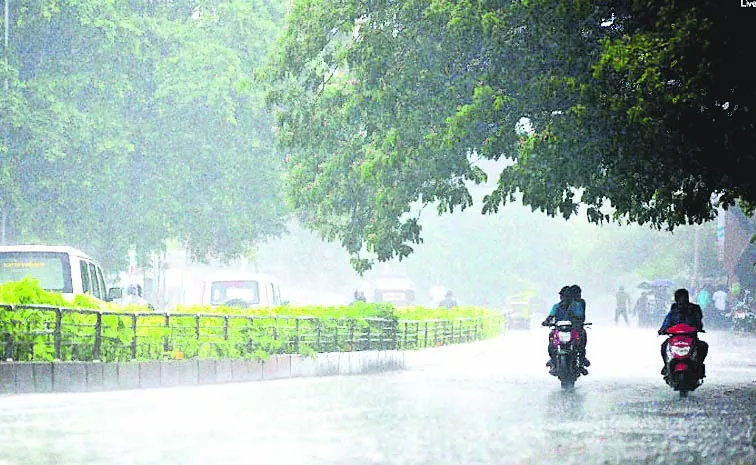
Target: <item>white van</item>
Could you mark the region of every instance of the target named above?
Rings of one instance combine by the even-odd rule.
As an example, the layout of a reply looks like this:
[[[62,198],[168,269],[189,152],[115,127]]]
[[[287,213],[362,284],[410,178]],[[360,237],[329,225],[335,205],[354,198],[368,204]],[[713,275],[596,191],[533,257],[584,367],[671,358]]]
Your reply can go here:
[[[96,261],[80,250],[66,246],[34,245],[15,245],[11,246],[0,246],[0,284],[13,281],[19,281],[28,276],[36,278],[44,290],[61,293],[67,301],[72,301],[76,295],[87,295],[103,302],[109,300],[102,269]]]
[[[224,305],[244,308],[267,307],[279,306],[284,304],[281,296],[279,283],[273,277],[263,274],[255,274],[232,271],[220,271],[211,273],[203,277],[201,288],[201,304],[216,306]]]

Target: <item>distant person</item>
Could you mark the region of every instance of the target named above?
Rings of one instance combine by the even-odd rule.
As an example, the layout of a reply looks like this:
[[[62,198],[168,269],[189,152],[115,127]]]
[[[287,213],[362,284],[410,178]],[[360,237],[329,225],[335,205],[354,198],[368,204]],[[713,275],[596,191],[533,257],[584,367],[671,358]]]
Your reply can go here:
[[[445,297],[439,304],[439,308],[445,308],[450,309],[458,306],[457,302],[454,298],[452,290],[448,290],[445,295]]]
[[[620,315],[624,318],[626,325],[629,326],[628,312],[629,312],[631,304],[629,294],[625,291],[624,286],[620,285],[616,295],[615,320],[615,325],[617,325],[619,321]]]
[[[711,307],[712,303],[711,293],[710,293],[708,285],[704,285],[698,292],[696,296],[696,302],[703,312],[707,312],[707,310]]]
[[[643,291],[641,295],[636,302],[633,310],[633,314],[638,316],[638,323],[641,327],[646,325],[648,321],[649,313],[649,294],[647,291]]]
[[[727,306],[727,292],[723,288],[719,288],[712,296],[713,303],[718,313],[723,314],[726,312]]]
[[[734,280],[731,285],[730,288],[730,302],[736,302],[741,296],[741,287],[740,283],[736,280]]]
[[[354,295],[354,299],[353,304],[359,302],[366,302],[366,298],[364,292],[361,292],[357,290],[355,290]]]

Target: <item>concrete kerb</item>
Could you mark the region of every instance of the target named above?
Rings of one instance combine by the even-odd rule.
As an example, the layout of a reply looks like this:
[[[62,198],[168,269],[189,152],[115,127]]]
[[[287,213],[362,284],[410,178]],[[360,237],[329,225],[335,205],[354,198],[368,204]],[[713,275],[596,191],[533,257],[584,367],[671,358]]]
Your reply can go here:
[[[191,359],[189,360],[182,360],[177,364],[180,384],[184,386],[195,385],[199,384],[199,371],[198,364],[199,360],[195,359]]]
[[[217,360],[215,364],[216,368],[216,374],[215,378],[217,383],[229,383],[234,381],[233,376],[232,366],[233,366],[232,360],[224,359],[220,359],[222,360]]]
[[[291,377],[291,355],[272,355],[266,360],[262,362],[262,380],[289,378]]]
[[[12,361],[7,363],[0,363],[0,394],[7,394],[16,393],[16,377],[17,369],[16,365]]]
[[[231,360],[231,381],[238,382],[259,381],[263,379],[263,366],[262,362],[255,360]]]
[[[316,368],[316,376],[326,376],[342,374],[348,374],[348,365],[345,366],[340,363],[340,353],[321,353],[315,358]],[[344,366],[344,371],[342,371],[342,366]]]
[[[54,362],[52,365],[52,384],[54,392],[83,392],[87,390],[87,365],[92,362]]]
[[[32,362],[33,368],[34,382],[35,392],[40,393],[49,393],[53,392],[53,364],[50,362]]]
[[[146,361],[144,362],[137,362],[138,370],[138,379],[140,388],[153,388],[160,387],[162,382],[161,375],[161,361]]]
[[[159,364],[160,372],[159,379],[159,383],[161,387],[172,387],[179,386],[180,384],[179,365],[173,361],[169,361],[160,361]]]
[[[317,376],[317,370],[318,366],[316,358],[299,355],[292,355],[290,359],[291,365],[291,377],[312,377]]]
[[[14,377],[15,381],[15,392],[20,393],[31,393],[36,392],[36,389],[34,377],[34,365],[30,363],[28,364],[18,364]]]
[[[218,383],[218,375],[217,371],[218,361],[210,359],[201,359],[197,361],[197,381],[199,385],[214,384]]]
[[[85,386],[87,391],[104,391],[104,365],[100,362],[93,362],[85,364],[86,382]]]
[[[359,368],[360,371],[358,373],[362,374],[373,373],[382,371],[380,361],[381,355],[381,351],[370,351],[364,353],[365,355],[361,358],[361,362]]]
[[[345,371],[342,368],[345,361],[347,365],[346,373],[351,374],[358,374],[362,371],[364,363],[365,356],[369,356],[369,352],[351,352],[340,355],[340,362],[339,364],[341,373]]]
[[[103,373],[103,390],[115,390],[119,388],[119,363],[102,363]]]
[[[44,392],[71,392],[117,390],[241,382],[245,382],[286,378],[360,374],[404,368],[404,353],[400,351],[365,351],[346,353],[324,353],[311,357],[296,355],[274,355],[264,362],[253,360],[199,360],[193,359],[164,361],[114,362],[0,362],[0,394]]]
[[[140,387],[140,375],[139,364],[135,362],[125,362],[117,364],[117,389],[134,389]]]

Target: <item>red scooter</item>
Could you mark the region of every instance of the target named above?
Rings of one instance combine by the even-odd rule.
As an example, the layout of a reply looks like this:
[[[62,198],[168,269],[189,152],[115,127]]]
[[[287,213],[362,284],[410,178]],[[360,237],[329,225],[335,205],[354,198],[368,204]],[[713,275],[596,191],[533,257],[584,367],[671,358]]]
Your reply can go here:
[[[666,372],[663,377],[668,385],[680,393],[680,397],[687,397],[688,392],[693,391],[703,383],[703,375],[702,364],[698,361],[697,346],[697,329],[682,322],[668,328],[663,334],[669,336],[664,356]]]

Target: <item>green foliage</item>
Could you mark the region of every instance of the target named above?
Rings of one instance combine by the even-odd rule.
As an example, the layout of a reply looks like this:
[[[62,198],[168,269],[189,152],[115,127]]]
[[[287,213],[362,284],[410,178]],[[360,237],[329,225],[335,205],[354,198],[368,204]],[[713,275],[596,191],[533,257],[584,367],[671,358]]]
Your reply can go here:
[[[46,291],[41,288],[37,279],[28,277],[23,278],[25,279],[0,284],[0,302],[8,304],[14,304],[63,306],[67,304],[61,293],[58,293]],[[87,299],[80,299],[80,302],[85,302]]]
[[[18,300],[16,307],[0,307],[0,346],[6,347],[8,334],[13,340],[13,360],[92,360],[99,357],[102,361],[153,360],[182,358],[243,359],[266,360],[270,355],[295,353],[311,356],[318,352],[327,352],[390,349],[409,349],[469,341],[492,337],[500,332],[501,320],[497,313],[475,308],[462,308],[451,310],[424,309],[420,307],[399,310],[384,304],[363,304],[338,307],[280,307],[268,309],[245,309],[203,306],[181,308],[170,314],[146,312],[140,307],[121,307],[119,312],[77,308],[59,309],[63,304],[61,295],[41,292],[36,281],[10,283],[0,287],[0,296]],[[96,322],[98,317],[101,321],[98,346]],[[418,329],[422,323],[424,330],[422,338]]]
[[[364,318],[378,318],[395,319],[398,311],[391,305],[383,303],[369,303],[358,302],[345,306],[284,306],[261,308],[243,308],[205,305],[177,306],[172,313],[239,315],[261,317],[301,317],[347,319]]]
[[[73,302],[73,307],[82,308],[97,309],[101,307],[101,303],[95,299],[91,297],[84,295],[75,295]]]
[[[0,94],[0,206],[8,217],[8,239],[15,242],[67,243],[96,256],[108,270],[120,267],[132,246],[141,254],[164,249],[166,239],[176,238],[197,256],[227,258],[239,255],[261,240],[281,233],[284,208],[280,194],[281,162],[274,149],[273,118],[265,109],[260,86],[253,79],[254,70],[266,63],[268,49],[281,25],[284,6],[281,2],[240,0],[153,2],[100,2],[25,0],[10,4],[8,68],[0,67],[0,79],[8,78],[8,90]]]
[[[519,201],[535,210],[569,220],[583,208],[588,221],[648,224],[660,230],[712,220],[718,204],[727,207],[739,199],[752,204],[756,197],[749,171],[734,168],[754,163],[753,115],[756,92],[748,80],[749,25],[739,6],[708,0],[692,6],[679,2],[600,2],[541,0],[522,2],[460,2],[447,0],[369,3],[298,0],[295,4],[266,75],[270,86],[267,98],[278,113],[279,141],[288,158],[285,194],[303,222],[329,240],[337,240],[352,256],[353,267],[362,272],[375,262],[407,257],[422,240],[419,209],[431,204],[442,214],[472,205],[468,185],[486,180],[477,163],[480,159],[503,161],[494,187],[483,200],[483,213],[495,213],[508,202]]]

